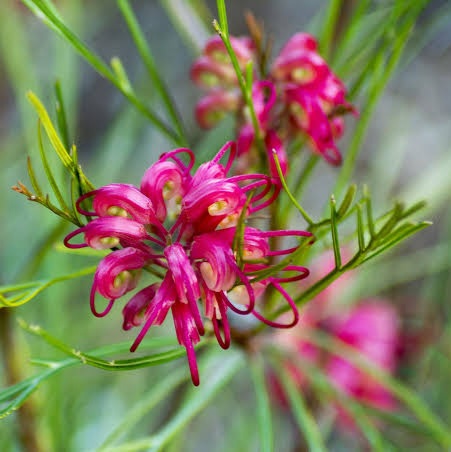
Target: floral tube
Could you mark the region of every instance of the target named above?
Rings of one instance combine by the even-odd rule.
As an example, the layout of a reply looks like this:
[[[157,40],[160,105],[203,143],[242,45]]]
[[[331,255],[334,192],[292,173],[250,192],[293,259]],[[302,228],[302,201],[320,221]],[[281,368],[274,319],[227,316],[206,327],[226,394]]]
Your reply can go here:
[[[106,315],[111,308],[114,301],[136,287],[140,276],[140,271],[150,259],[149,255],[137,249],[128,247],[126,248],[114,251],[103,259],[99,264],[96,271],[91,291],[90,300],[91,309],[94,315],[98,317],[102,317]],[[98,291],[104,298],[110,299],[106,310],[102,312],[98,312],[95,307],[95,296]]]

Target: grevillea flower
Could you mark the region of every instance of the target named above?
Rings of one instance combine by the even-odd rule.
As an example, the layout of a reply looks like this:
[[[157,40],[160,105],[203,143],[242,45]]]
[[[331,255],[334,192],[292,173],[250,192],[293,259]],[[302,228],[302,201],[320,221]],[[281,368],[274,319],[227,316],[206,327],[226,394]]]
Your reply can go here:
[[[236,112],[241,108],[242,100],[237,76],[222,39],[218,36],[214,36],[207,41],[201,56],[192,65],[190,76],[194,83],[207,90],[207,94],[197,104],[195,110],[195,117],[200,126],[207,129],[215,126],[227,113]],[[255,47],[251,39],[247,37],[230,37],[230,41],[241,69],[244,70],[247,63],[255,59]]]
[[[107,315],[121,297],[138,288],[123,308],[123,328],[127,330],[137,327],[141,328],[130,350],[136,350],[152,325],[162,325],[170,311],[171,312],[178,342],[185,347],[193,383],[200,384],[194,347],[205,333],[204,322],[206,318],[221,347],[228,348],[232,340],[227,315],[229,308],[241,315],[250,314],[272,326],[283,326],[266,318],[261,311],[265,308],[256,305],[255,286],[259,292],[270,284],[281,293],[293,312],[290,327],[298,318],[296,306],[280,284],[298,280],[307,276],[308,270],[303,267],[288,266],[273,276],[268,261],[271,256],[285,254],[297,248],[271,251],[267,239],[273,235],[284,236],[308,237],[312,234],[302,231],[263,231],[245,226],[241,235],[237,234],[237,222],[268,206],[278,194],[279,188],[273,185],[271,177],[260,174],[227,176],[236,154],[236,145],[231,142],[225,145],[212,160],[204,163],[193,173],[194,155],[189,149],[178,149],[165,154],[145,172],[139,189],[128,184],[111,184],[85,194],[77,202],[78,211],[92,220],[66,236],[65,245],[70,248],[90,247],[113,250],[99,264],[94,276],[90,300],[91,310],[98,318]],[[161,281],[146,286],[144,275],[148,271],[161,277]],[[269,275],[257,282],[252,281],[258,273],[269,270]],[[232,300],[237,289],[243,294],[238,304]],[[282,272],[289,272],[290,278],[279,277]],[[98,307],[100,297],[108,300]],[[237,237],[242,239],[238,250]]]
[[[272,78],[282,96],[282,101],[288,112],[291,129],[288,133],[303,132],[309,139],[312,150],[320,154],[331,164],[338,166],[341,162],[341,155],[335,143],[335,139],[341,136],[343,128],[343,122],[339,120],[340,128],[335,120],[339,112],[350,111],[356,113],[354,107],[346,101],[346,88],[318,53],[316,40],[312,36],[305,33],[297,33],[288,41],[277,56],[271,69]]]
[[[238,87],[237,77],[223,43],[217,35],[208,42],[201,56],[193,64],[191,74],[193,81],[206,90],[207,94],[197,104],[195,113],[198,123],[205,128],[213,127],[226,113],[235,113],[237,118],[237,139],[239,159],[238,167],[243,173],[261,159],[261,154],[254,152],[257,146],[264,147],[268,158],[268,173],[277,180],[278,176],[274,163],[273,151],[278,156],[284,175],[288,168],[285,148],[292,139],[299,135],[303,136],[311,149],[333,165],[340,165],[342,158],[335,141],[342,136],[344,128],[342,115],[348,111],[356,114],[356,110],[346,99],[346,88],[319,54],[316,40],[308,33],[295,33],[283,47],[268,70],[262,69],[261,79],[255,72],[252,88],[252,102],[258,124],[260,139],[257,143],[255,139],[255,125],[251,120],[247,105]],[[254,67],[263,67],[266,61],[256,61],[258,53],[253,50],[256,46],[248,39],[231,37],[231,43],[242,71],[247,61],[254,61]]]
[[[390,391],[378,381],[369,376],[343,356],[325,351],[309,340],[309,335],[314,334],[315,330],[320,330],[354,348],[365,356],[372,364],[389,373],[395,372],[399,342],[399,321],[397,313],[387,300],[379,299],[365,299],[350,307],[344,308],[337,305],[335,300],[351,281],[347,275],[343,280],[338,279],[322,294],[307,305],[298,325],[291,330],[277,333],[273,339],[283,349],[289,352],[290,356],[297,355],[301,361],[307,362],[320,368],[328,378],[332,384],[352,398],[380,409],[391,410],[395,408],[395,401]],[[294,382],[300,390],[308,391],[310,383],[307,377],[302,371],[302,366],[295,365],[291,357],[286,366]],[[340,426],[353,429],[355,425],[345,406],[336,405]],[[286,399],[277,381],[272,378],[279,402],[286,406]],[[318,269],[321,275],[325,269],[331,270],[330,262],[322,258],[323,269]]]
[[[208,40],[204,48],[202,55],[196,60],[191,69],[191,78],[197,84],[205,88],[209,89],[213,87],[230,88],[228,87],[238,86],[238,79],[230,59],[226,48],[222,40],[219,36],[215,35]],[[255,47],[251,39],[247,37],[235,37],[231,36],[230,41],[241,69],[244,70],[247,63],[255,58]]]

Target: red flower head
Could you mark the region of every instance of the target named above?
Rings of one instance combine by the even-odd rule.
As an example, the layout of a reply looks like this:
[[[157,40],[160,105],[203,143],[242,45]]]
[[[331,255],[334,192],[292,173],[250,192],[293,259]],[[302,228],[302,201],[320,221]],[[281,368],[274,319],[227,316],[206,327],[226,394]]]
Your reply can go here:
[[[190,174],[195,160],[193,154],[189,149],[178,149],[165,154],[145,172],[140,189],[126,184],[111,184],[83,195],[76,204],[79,212],[94,219],[84,226],[69,234],[65,240],[66,247],[77,248],[88,246],[98,249],[115,249],[100,262],[95,274],[91,294],[91,310],[98,318],[107,315],[119,298],[137,288],[146,270],[162,274],[162,281],[140,288],[123,307],[124,330],[142,326],[131,348],[135,352],[151,325],[161,325],[171,311],[178,342],[186,348],[193,384],[200,384],[194,349],[205,331],[203,317],[210,321],[219,344],[226,349],[230,344],[231,336],[227,316],[228,308],[242,315],[252,314],[266,322],[255,309],[255,298],[251,275],[246,272],[271,267],[267,265],[255,267],[244,265],[244,269],[237,263],[234,242],[236,223],[246,204],[245,217],[265,207],[273,201],[279,190],[266,175],[256,174],[228,177],[228,173],[236,153],[234,143],[227,143],[212,160],[200,165],[195,174]],[[277,231],[269,233],[245,227],[243,256],[257,255],[264,260],[273,254],[267,244],[268,234],[306,236],[311,234],[300,231]],[[242,285],[247,295],[246,309],[237,309],[228,296],[236,285]],[[106,308],[99,311],[96,306],[97,293],[108,300]],[[298,275],[289,280],[294,280],[308,275],[306,268],[289,268]],[[82,243],[74,244],[70,240],[80,234],[84,235]],[[276,285],[282,280],[268,277],[265,283]],[[84,207],[89,201],[92,206],[88,211]],[[297,312],[293,304],[294,318],[297,321]]]
[[[259,74],[253,73],[252,100],[261,139],[259,146],[264,145],[268,158],[268,171],[277,182],[278,177],[273,160],[273,150],[278,155],[284,174],[288,167],[285,151],[289,141],[299,135],[305,136],[311,149],[333,165],[340,165],[342,158],[335,141],[343,134],[344,126],[342,115],[348,111],[357,114],[354,108],[346,99],[346,89],[343,83],[333,72],[325,60],[319,55],[317,42],[314,37],[306,33],[297,33],[289,39],[275,59],[268,73],[262,73],[263,79],[259,79]],[[244,172],[261,158],[261,154],[257,157],[250,155],[255,145],[255,125],[252,121],[244,98],[238,87],[238,80],[226,49],[220,37],[216,36],[207,43],[202,55],[192,66],[191,77],[199,85],[207,90],[207,94],[197,104],[195,113],[198,123],[205,128],[213,127],[227,113],[236,113],[238,128],[237,139],[240,171]],[[231,43],[238,60],[242,73],[247,62],[254,61],[254,67],[261,67],[263,62],[255,61],[258,55],[249,39],[231,37]]]

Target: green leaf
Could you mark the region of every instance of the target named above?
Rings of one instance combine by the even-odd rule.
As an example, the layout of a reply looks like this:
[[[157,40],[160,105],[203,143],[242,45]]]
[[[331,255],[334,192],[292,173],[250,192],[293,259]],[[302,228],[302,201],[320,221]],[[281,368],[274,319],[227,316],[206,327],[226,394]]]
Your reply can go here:
[[[122,62],[119,57],[112,57],[110,64],[112,69],[115,75],[117,82],[120,86],[121,90],[129,95],[134,95],[134,92],[127,74],[125,69],[123,66]]]
[[[162,133],[172,141],[178,145],[183,146],[184,142],[174,130],[161,119],[154,111],[149,108],[132,92],[122,85],[123,80],[117,78],[117,74],[98,56],[82,42],[80,38],[68,28],[59,14],[57,14],[55,8],[50,8],[48,3],[41,0],[23,0],[24,4],[48,26],[57,33],[77,51],[93,68],[113,84],[136,109],[142,114]]]
[[[376,235],[379,240],[389,234],[395,227],[399,222],[401,218],[403,211],[403,206],[400,202],[396,202],[393,210],[391,215],[381,228],[379,230]]]
[[[10,415],[19,408],[23,405],[23,404],[32,394],[38,387],[38,383],[34,382],[26,386],[12,402],[8,404],[4,407],[0,409],[0,420],[5,417]]]
[[[371,450],[382,452],[390,450],[382,435],[378,430],[370,418],[366,414],[362,406],[352,398],[334,386],[321,370],[310,365],[302,365],[302,370],[309,376],[309,380],[312,384],[313,388],[324,398],[323,403],[329,404],[331,399],[336,401],[354,420],[371,447]]]
[[[251,190],[247,197],[246,203],[244,205],[242,209],[237,223],[232,245],[232,249],[236,257],[236,261],[239,268],[242,269],[244,265],[243,249],[244,243],[245,221],[246,217],[246,213],[251,200],[254,195],[254,190]]]
[[[431,222],[421,222],[409,225],[405,225],[402,229],[395,231],[392,235],[388,236],[387,240],[377,247],[374,251],[369,253],[361,262],[362,263],[367,261],[385,252],[407,238],[431,225]]]
[[[413,434],[422,436],[431,439],[430,431],[421,424],[402,414],[379,409],[363,402],[361,404],[364,411],[381,419],[391,424],[396,426],[401,427],[409,431],[409,434]]]
[[[71,213],[59,189],[48,162],[44,149],[42,141],[41,125],[39,122],[38,127],[38,143],[40,154],[41,159],[47,179],[57,199],[61,209],[69,214]]]
[[[334,37],[335,37],[336,29],[342,6],[343,0],[331,0],[325,15],[325,19],[323,21],[323,26],[319,40],[319,44],[321,53],[325,59],[329,58]]]
[[[246,80],[246,74],[250,78],[251,74],[249,71],[243,76],[238,59],[231,44],[228,29],[227,16],[225,2],[224,0],[217,0],[217,4],[219,20],[221,22],[213,21],[213,25],[216,31],[221,38],[226,48],[238,80],[239,86],[248,109],[255,135],[255,140],[257,144],[257,149],[263,162],[266,157],[266,147],[263,141],[262,133],[255,110],[252,97],[252,83],[248,84],[251,80]]]
[[[357,190],[357,184],[353,184],[349,186],[349,187],[337,212],[337,217],[339,218],[343,218],[348,211],[354,200]]]
[[[318,452],[327,451],[322,438],[321,432],[315,419],[308,409],[302,395],[302,389],[295,387],[291,376],[280,361],[274,367],[290,403],[290,406],[295,417],[298,427],[304,433],[309,452]]]
[[[31,162],[31,159],[28,155],[27,160],[27,168],[30,180],[34,191],[37,196],[41,198],[44,196],[43,193],[42,189],[41,189],[37,180],[36,175]]]
[[[184,348],[177,345],[173,348],[169,350],[142,357],[127,359],[119,359],[105,360],[89,354],[80,351],[68,345],[57,339],[40,327],[36,325],[29,325],[21,319],[20,326],[29,332],[40,337],[54,347],[66,354],[79,360],[81,363],[107,370],[121,371],[132,370],[140,368],[163,364],[185,356],[186,352]],[[199,347],[203,344],[202,342],[197,346]]]
[[[48,368],[8,388],[0,390],[0,403],[11,401],[10,403],[0,409],[0,418],[7,416],[22,405],[41,383],[51,377],[59,371],[78,364],[83,363],[78,354],[76,357],[57,361],[47,361],[43,362],[38,360],[37,364],[45,364]],[[114,344],[95,349],[85,354],[94,357],[126,352],[130,349],[130,343],[124,343]],[[141,350],[152,350],[170,346],[174,344],[174,338],[160,337],[161,338],[144,339],[140,345]],[[28,331],[39,336],[43,333],[43,329],[35,325],[29,325],[23,319],[19,320],[20,325]]]
[[[103,258],[111,252],[110,250],[102,250],[94,249],[89,247],[81,248],[67,248],[63,243],[59,242],[54,245],[54,249],[59,252],[74,255],[78,255],[90,257],[95,257],[99,259]]]
[[[359,249],[359,252],[363,252],[365,248],[365,237],[363,219],[362,208],[360,204],[357,204],[356,214],[357,220],[357,233]]]
[[[346,27],[341,34],[341,38],[336,45],[336,50],[334,53],[334,67],[338,66],[337,61],[339,62],[345,51],[351,48],[353,42],[357,42],[358,44],[362,45],[361,39],[355,39],[357,32],[360,28],[365,31],[369,28],[369,24],[366,23],[369,13],[368,13],[371,0],[360,0],[357,4],[353,4],[351,8],[352,9],[349,20]],[[366,44],[370,42],[371,37],[374,37],[374,34],[369,34],[366,40]],[[379,30],[381,27],[377,26],[375,30]],[[379,20],[376,25],[380,25]],[[361,28],[360,24],[365,24]]]
[[[36,111],[51,143],[54,149],[64,166],[70,171],[75,174],[74,164],[68,152],[55,129],[46,109],[38,98],[33,92],[29,91],[27,94],[27,97],[32,104]]]
[[[365,208],[367,225],[369,232],[371,238],[374,238],[376,234],[375,229],[375,225],[373,217],[373,213],[371,197],[367,186],[364,186],[364,200],[363,200]]]
[[[218,15],[219,19],[220,31],[227,37],[229,36],[228,23],[226,8],[224,0],[217,0],[216,4],[217,4]]]
[[[160,74],[149,45],[132,9],[128,0],[118,0],[118,6],[122,13],[134,41],[137,49],[146,68],[148,74],[157,92],[161,98],[166,109],[174,125],[176,126],[177,132],[186,144],[187,140],[183,125],[182,120],[170,93],[165,83],[163,78]]]
[[[124,443],[116,447],[108,447],[103,449],[103,452],[117,452],[147,450],[152,452],[162,450],[168,443],[173,438],[185,428],[188,424],[204,407],[208,405],[217,394],[229,381],[245,363],[242,355],[233,350],[210,353],[200,358],[201,375],[205,375],[205,381],[202,381],[200,387],[190,387],[187,392],[187,396],[182,402],[180,407],[167,423],[162,427],[160,431],[148,437],[137,440],[132,442]]]
[[[377,45],[375,54],[368,58],[367,67],[363,69],[360,75],[358,85],[350,91],[351,99],[362,86],[368,80],[367,98],[361,101],[364,106],[362,111],[349,147],[345,154],[345,159],[333,192],[338,196],[345,185],[351,178],[360,149],[367,130],[371,116],[377,103],[399,62],[413,25],[419,13],[426,3],[426,0],[421,0],[415,3],[409,2],[397,3],[390,10],[390,20],[381,23],[380,27],[386,31],[381,39],[382,41]],[[364,45],[368,45],[368,41],[362,41]]]
[[[77,166],[61,140],[51,120],[47,111],[42,103],[34,93],[30,91],[27,94],[28,99],[32,104],[36,111],[55,152],[63,164],[69,171],[74,179],[79,181],[81,191],[84,192],[95,189],[94,187],[83,173],[78,165]]]
[[[201,0],[160,0],[175,28],[179,33],[184,43],[190,46],[196,55],[200,53],[205,43],[211,34],[211,23],[212,19],[211,14],[207,9]]]
[[[0,307],[18,307],[30,301],[47,288],[59,282],[73,279],[93,273],[96,269],[96,266],[92,266],[77,271],[75,272],[44,280],[41,280],[11,285],[0,286]]]
[[[341,254],[339,240],[337,219],[337,215],[335,207],[336,205],[335,198],[332,196],[330,199],[330,221],[332,241],[334,254],[335,268],[340,269],[342,265]]]
[[[268,390],[265,383],[265,369],[263,359],[261,355],[252,356],[250,368],[257,402],[256,413],[259,431],[260,449],[263,452],[269,452],[274,451],[274,439],[272,419],[271,410],[272,412],[271,406],[269,401]]]
[[[151,390],[145,395],[140,400],[136,405],[123,415],[121,422],[115,426],[99,448],[99,452],[114,444],[120,437],[126,434],[135,427],[137,423],[153,409],[157,404],[163,400],[181,384],[188,379],[188,375],[184,367],[180,367],[173,370],[160,382],[152,386]]]
[[[68,126],[65,108],[60,82],[58,80],[54,86],[56,98],[56,109],[55,107],[57,118],[57,123],[60,136],[61,134],[63,144],[66,149],[70,149],[69,131]]]
[[[317,295],[348,270],[356,268],[367,261],[388,250],[403,240],[430,225],[430,222],[403,222],[407,216],[406,212],[410,214],[417,211],[422,204],[418,203],[412,207],[405,210],[400,209],[400,205],[395,207],[374,221],[371,199],[368,191],[365,187],[363,199],[357,202],[355,206],[348,210],[348,214],[352,213],[355,207],[357,221],[356,232],[359,248],[352,258],[344,265],[337,267],[296,297],[293,299],[299,308]],[[335,261],[341,265],[339,242],[338,222],[346,217],[337,218],[334,202],[331,202],[331,218],[327,218],[310,226],[309,230],[319,239],[327,232],[331,232],[334,251]],[[382,227],[382,236],[379,237],[376,231],[376,223],[380,222],[388,217],[389,219]],[[272,317],[276,318],[288,310],[285,305],[274,312]],[[367,225],[363,223],[362,204],[365,206]],[[266,275],[263,271],[260,275],[257,271],[255,275],[259,281]],[[366,244],[365,233],[369,230],[370,240]],[[299,250],[287,257],[292,259]],[[394,214],[397,219],[397,223],[391,220]],[[281,262],[288,263],[285,257]],[[277,264],[273,269],[279,268]]]
[[[313,220],[298,202],[294,195],[292,193],[287,184],[283,174],[277,154],[273,151],[273,156],[277,171],[282,185],[287,195],[293,204],[295,206],[309,226],[313,226],[315,224]]]
[[[288,383],[291,388],[285,386],[285,391],[291,402],[291,397],[302,400],[301,392],[303,388],[297,388],[292,380],[292,375],[287,369],[287,362],[291,365],[295,365],[299,372],[307,377],[310,385],[318,395],[319,401],[328,406],[334,401],[351,415],[372,448],[371,450],[383,451],[388,450],[383,437],[366,414],[362,407],[359,403],[339,389],[329,380],[322,369],[302,358],[301,355],[276,348],[271,344],[267,350],[271,355],[271,359],[274,359],[273,367],[278,371],[282,384]],[[315,423],[315,419],[308,420],[302,417],[302,428],[306,435],[306,439],[310,450],[314,447],[324,447],[320,433]],[[305,413],[298,413],[299,416],[305,416],[311,414],[307,412]],[[307,434],[307,428],[312,429]],[[295,407],[292,403],[292,407],[294,411]],[[305,406],[301,410],[306,410]]]

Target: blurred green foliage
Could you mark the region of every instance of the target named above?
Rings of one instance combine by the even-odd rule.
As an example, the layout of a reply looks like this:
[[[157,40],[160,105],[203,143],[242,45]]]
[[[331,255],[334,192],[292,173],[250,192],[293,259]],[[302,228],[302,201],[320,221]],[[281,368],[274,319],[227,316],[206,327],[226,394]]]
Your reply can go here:
[[[67,148],[77,144],[79,162],[95,186],[114,181],[134,183],[159,154],[179,145],[191,144],[199,157],[210,157],[234,132],[230,120],[218,130],[201,135],[188,118],[195,98],[185,95],[167,97],[166,87],[173,88],[163,68],[187,79],[183,86],[190,91],[184,56],[194,56],[206,35],[215,32],[209,23],[214,16],[202,2],[166,0],[144,9],[138,2],[102,2],[60,1],[55,6],[46,0],[23,0],[41,21],[19,2],[7,0],[0,3],[0,93],[6,97],[1,113],[0,136],[3,222],[0,284],[17,304],[33,295],[33,301],[17,308],[0,308],[1,386],[14,388],[0,398],[0,408],[7,411],[37,388],[25,410],[0,420],[0,450],[82,451],[87,450],[210,450],[213,443],[216,450],[291,450],[297,438],[287,414],[276,409],[265,391],[265,366],[279,367],[277,355],[267,364],[258,355],[250,364],[240,348],[218,353],[204,346],[199,353],[203,378],[200,390],[189,387],[186,369],[175,360],[184,349],[169,350],[164,326],[154,331],[148,348],[154,357],[175,361],[127,372],[108,372],[85,365],[87,359],[75,350],[91,350],[88,361],[107,368],[111,353],[127,358],[123,344],[131,342],[133,334],[120,330],[120,310],[100,321],[89,313],[90,273],[98,261],[98,255],[66,252],[59,244],[69,228],[47,210],[8,189],[19,180],[27,184],[27,155],[38,175],[42,174],[37,115],[25,94],[30,90],[43,101]],[[324,185],[340,199],[350,181],[367,183],[374,195],[374,210],[380,215],[396,197],[410,204],[427,198],[426,212],[435,220],[434,233],[417,236],[408,245],[361,268],[346,304],[378,293],[397,302],[410,342],[397,379],[389,382],[406,407],[397,419],[386,420],[384,433],[365,421],[368,410],[357,405],[356,416],[362,416],[364,434],[375,450],[443,450],[450,445],[451,401],[447,386],[451,373],[450,270],[451,219],[449,203],[451,160],[447,149],[439,151],[414,180],[402,180],[402,171],[411,161],[409,146],[398,146],[397,111],[392,111],[393,128],[384,131],[385,147],[375,154],[360,156],[371,119],[377,121],[377,106],[396,67],[412,59],[425,42],[421,38],[436,33],[451,10],[446,6],[421,25],[414,27],[418,15],[427,2],[406,1],[359,2],[338,45],[334,34],[344,2],[333,0],[322,4],[309,27],[321,37],[323,52],[332,54],[334,67],[346,81],[362,115],[349,140],[345,163],[337,176],[317,162],[304,162],[299,177],[325,171]],[[310,450],[350,450],[363,444],[355,439],[339,437],[321,426],[321,433],[300,395],[296,395],[285,378],[299,429],[303,431]],[[76,195],[55,153],[47,153],[49,166],[65,201]],[[162,65],[157,58],[169,50],[160,34],[151,29],[158,20],[164,20],[165,34],[170,38],[177,30],[183,38],[175,43],[177,53]],[[119,60],[115,52],[114,29],[129,26],[129,41]],[[332,399],[339,396],[318,376],[318,391]],[[87,275],[55,285],[54,280],[79,271]],[[96,116],[95,103],[103,104],[99,111],[109,115],[107,124]],[[317,203],[319,194],[306,193],[307,203]],[[229,4],[232,14],[241,14],[241,6]],[[43,149],[51,149],[51,144],[43,133]],[[153,26],[143,26],[156,10]],[[42,185],[43,193],[52,193],[52,185]],[[288,185],[304,190],[294,178]],[[81,129],[91,123],[91,137]],[[95,93],[96,86],[115,86]],[[132,6],[146,15],[135,17]],[[265,27],[274,34],[269,16]],[[27,442],[34,433],[40,443]],[[130,48],[142,62],[129,57]],[[22,422],[30,418],[28,433]],[[344,222],[344,232],[355,230]],[[13,292],[11,286],[19,284],[19,292]],[[338,347],[324,340],[324,347]],[[103,77],[96,75],[83,58]],[[58,33],[51,33],[40,21]],[[180,110],[173,108],[174,98]]]

